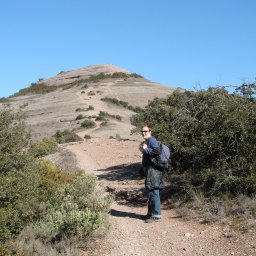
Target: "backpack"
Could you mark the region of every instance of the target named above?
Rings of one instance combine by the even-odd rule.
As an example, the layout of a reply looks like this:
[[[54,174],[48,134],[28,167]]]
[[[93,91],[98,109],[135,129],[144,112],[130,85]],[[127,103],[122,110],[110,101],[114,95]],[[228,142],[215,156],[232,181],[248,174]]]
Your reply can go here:
[[[151,159],[154,164],[158,167],[162,168],[163,169],[168,168],[168,163],[171,155],[171,151],[170,151],[169,147],[164,144],[160,142],[158,142],[159,144],[160,150],[160,154],[157,156]]]

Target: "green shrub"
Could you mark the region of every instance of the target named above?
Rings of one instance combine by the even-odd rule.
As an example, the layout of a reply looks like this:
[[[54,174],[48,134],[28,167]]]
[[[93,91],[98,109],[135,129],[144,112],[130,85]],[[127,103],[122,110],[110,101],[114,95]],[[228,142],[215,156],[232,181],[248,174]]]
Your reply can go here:
[[[120,121],[122,120],[122,117],[119,115],[112,115],[107,112],[101,111],[100,112],[98,116],[97,116],[95,120],[98,121],[102,121],[107,122],[108,120],[108,118],[112,118],[116,119]]]
[[[30,148],[30,140],[24,124],[23,116],[19,113],[15,113],[5,109],[0,111],[0,205],[0,255],[45,255],[51,253],[51,255],[66,255],[74,247],[82,246],[91,233],[98,228],[107,226],[106,217],[112,197],[106,195],[104,189],[98,182],[96,176],[89,175],[73,176],[68,174],[48,161],[39,160],[37,157],[43,155],[45,151],[45,147],[52,146],[54,140],[46,139],[42,142],[35,144]],[[57,132],[55,136],[62,139],[66,132]]]
[[[80,120],[84,118],[85,118],[85,116],[81,114],[79,114],[76,118],[76,120]]]
[[[245,193],[251,195],[256,193],[256,189],[254,184],[256,173],[255,147],[256,141],[256,102],[234,94],[228,94],[228,92],[222,89],[214,89],[212,88],[206,91],[190,92],[176,92],[165,99],[155,99],[149,103],[143,111],[132,117],[131,121],[139,130],[144,124],[148,124],[153,128],[154,134],[157,138],[170,146],[173,152],[172,161],[173,159],[172,172],[177,173],[183,173],[185,178],[192,186],[202,190],[206,195],[210,196],[225,192],[234,195],[241,193]]]
[[[105,79],[113,79],[124,78],[125,80],[130,77],[139,78],[143,78],[142,76],[135,73],[128,74],[126,73],[120,72],[116,72],[112,74],[106,74],[102,72],[96,75],[91,75],[89,78],[85,79],[80,79],[79,80],[80,76],[73,77],[74,79],[78,79],[72,82],[72,83],[60,85],[57,87],[61,88],[62,86],[63,90],[71,88],[77,86],[83,85],[82,88],[87,88],[89,87],[87,83],[95,83]],[[36,84],[32,84],[33,86]]]
[[[8,173],[0,175],[0,187],[1,185],[0,192],[1,199],[0,206],[0,225],[1,223],[0,243],[11,242],[16,236],[27,224],[36,220],[42,209],[40,197],[41,199],[42,194],[38,188],[40,185],[40,174],[32,170],[31,170],[29,171],[19,171],[17,176],[17,171],[9,171]]]
[[[24,116],[22,112],[15,113],[8,109],[0,110],[0,172],[7,172],[13,169],[19,170],[24,168],[30,160],[26,150],[29,146],[30,142],[30,134],[26,130],[26,128],[24,120]]]
[[[45,251],[45,248],[49,248],[52,250],[61,251],[64,255],[70,246],[72,247],[81,246],[92,232],[100,227],[108,227],[106,220],[107,213],[110,204],[113,200],[112,196],[105,196],[104,189],[97,181],[97,177],[93,175],[82,175],[76,177],[71,184],[60,187],[56,192],[52,200],[53,204],[48,208],[47,212],[41,220],[33,225],[28,226],[21,234],[19,238],[19,243],[26,241],[26,246],[19,248],[19,252],[26,254],[34,245],[36,251]],[[38,243],[35,243],[35,238],[37,238]]]
[[[90,120],[85,120],[81,123],[81,127],[88,129],[96,127],[96,123],[94,121]]]
[[[108,116],[106,112],[100,111],[99,115],[96,117],[95,121],[103,121],[107,122],[109,120],[107,118]]]
[[[55,193],[55,190],[62,185],[71,183],[73,177],[66,172],[54,165],[52,162],[48,161],[42,161],[40,162],[41,170],[41,188],[45,191],[50,191],[51,193]]]
[[[68,130],[64,130],[64,131],[57,130],[55,134],[53,136],[59,144],[67,143],[71,142],[82,141],[83,139],[79,136],[73,132]]]
[[[119,115],[115,115],[114,118],[120,121],[122,120],[122,117]]]
[[[91,136],[89,135],[84,135],[84,139],[88,139],[86,140],[91,139]]]
[[[51,137],[52,138],[44,138],[40,141],[33,144],[31,146],[29,150],[29,154],[30,152],[34,157],[38,157],[39,158],[50,154],[56,152],[58,144],[55,138]]]
[[[19,90],[20,91],[11,96],[13,97],[25,95],[32,94],[44,94],[52,92],[58,89],[58,86],[49,86],[43,83],[31,83],[30,87],[29,87]]]
[[[138,78],[142,78],[144,77],[140,75],[135,73],[131,73],[130,76],[131,77]]]
[[[100,123],[100,127],[104,127],[107,126],[108,122],[107,120],[105,121],[104,121]]]
[[[115,72],[112,74],[106,74],[102,72],[96,75],[91,75],[88,79],[89,82],[94,82],[105,79],[111,78],[115,79],[116,78],[127,78],[131,77],[138,78],[143,78],[142,76],[135,73],[128,74],[123,72]]]
[[[94,107],[92,105],[88,105],[90,106],[85,110],[89,111],[90,110],[94,110]]]
[[[122,101],[115,98],[113,98],[105,97],[100,100],[111,103],[116,105],[121,106],[130,110],[134,112],[138,113],[143,110],[141,109],[143,108],[137,107],[139,106],[134,107],[128,104],[128,102]]]

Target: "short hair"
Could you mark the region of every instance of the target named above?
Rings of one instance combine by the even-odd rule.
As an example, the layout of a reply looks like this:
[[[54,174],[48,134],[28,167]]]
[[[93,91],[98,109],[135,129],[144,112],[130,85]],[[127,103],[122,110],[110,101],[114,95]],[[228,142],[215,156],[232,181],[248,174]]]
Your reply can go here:
[[[143,127],[141,128],[146,127],[150,130],[148,131],[152,131],[152,130],[151,126],[150,126],[146,124],[142,126]]]

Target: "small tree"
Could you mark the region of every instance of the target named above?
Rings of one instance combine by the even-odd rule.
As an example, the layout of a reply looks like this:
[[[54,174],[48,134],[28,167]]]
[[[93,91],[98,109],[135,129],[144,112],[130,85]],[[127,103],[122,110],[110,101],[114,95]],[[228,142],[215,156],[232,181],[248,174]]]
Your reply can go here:
[[[243,96],[244,97],[252,101],[253,100],[255,100],[256,94],[256,84],[255,82],[253,83],[244,83],[240,86],[235,89],[236,93]]]

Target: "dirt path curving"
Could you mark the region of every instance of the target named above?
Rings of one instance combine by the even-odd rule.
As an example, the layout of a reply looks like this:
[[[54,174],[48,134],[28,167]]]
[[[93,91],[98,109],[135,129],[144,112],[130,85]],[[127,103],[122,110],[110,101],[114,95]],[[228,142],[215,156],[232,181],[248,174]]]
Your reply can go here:
[[[99,243],[100,246],[95,250],[81,253],[82,256],[92,256],[96,255],[109,256],[147,256],[151,255],[172,256],[176,256],[187,255],[191,256],[204,255],[212,256],[219,255],[241,255],[252,256],[256,255],[256,244],[255,234],[242,235],[235,232],[224,226],[201,224],[196,221],[186,221],[179,217],[174,210],[171,210],[162,205],[162,212],[163,218],[161,222],[157,223],[146,223],[142,220],[142,216],[146,213],[146,201],[143,193],[144,181],[138,177],[138,169],[141,158],[141,154],[139,150],[139,141],[119,141],[111,139],[91,139],[93,140],[68,144],[64,147],[76,155],[78,166],[86,172],[95,173],[110,189],[123,192],[125,196],[116,200],[111,207],[111,213],[109,220],[112,226],[108,235],[104,240]],[[141,196],[139,201],[125,200],[133,197],[134,193]]]

